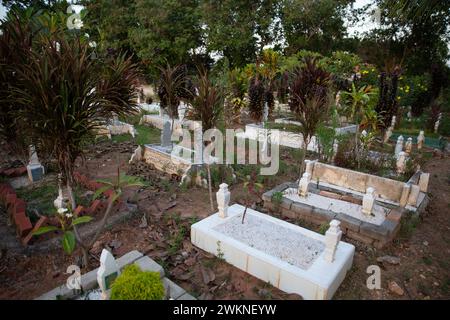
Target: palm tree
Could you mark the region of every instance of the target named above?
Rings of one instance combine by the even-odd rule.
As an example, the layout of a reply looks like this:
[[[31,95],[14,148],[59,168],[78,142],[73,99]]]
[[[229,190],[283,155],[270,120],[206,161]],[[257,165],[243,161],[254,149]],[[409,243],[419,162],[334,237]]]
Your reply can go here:
[[[61,32],[57,32],[48,36],[43,37],[37,49],[27,51],[30,63],[16,67],[18,81],[13,89],[13,96],[19,108],[17,116],[28,124],[26,133],[33,136],[47,150],[55,155],[60,172],[66,185],[71,206],[73,211],[77,206],[73,191],[74,180],[73,176],[75,160],[83,156],[83,149],[88,139],[94,135],[95,130],[114,115],[124,116],[136,111],[136,106],[134,100],[137,71],[136,67],[131,61],[123,56],[113,59],[102,60],[93,58],[88,43],[78,38],[69,38]],[[87,264],[87,252],[88,248],[81,239],[75,225],[74,232],[78,242],[83,250],[85,266]]]

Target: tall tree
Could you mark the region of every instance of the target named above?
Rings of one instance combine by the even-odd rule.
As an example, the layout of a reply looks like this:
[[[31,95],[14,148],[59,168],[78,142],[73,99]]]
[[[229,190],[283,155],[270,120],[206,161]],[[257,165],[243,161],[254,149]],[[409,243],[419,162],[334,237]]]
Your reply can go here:
[[[199,4],[197,0],[187,0],[183,1],[167,0],[136,0],[135,13],[136,24],[129,29],[129,37],[131,45],[148,70],[155,76],[159,74],[158,66],[169,64],[174,65],[188,63],[192,57],[198,54],[202,43],[202,32],[199,8]]]
[[[279,24],[276,18],[278,16],[280,0],[244,0],[240,1],[228,0],[219,1],[215,0],[207,1],[203,1],[202,11],[205,24],[205,32],[207,49],[211,52],[217,52],[227,58],[231,67],[242,67],[251,62],[254,62],[258,52],[262,50],[264,46],[270,44],[279,37]]]
[[[345,19],[345,15],[348,5],[354,2],[354,0],[283,0],[282,7],[281,21],[284,31],[286,40],[288,45],[287,53],[295,53],[302,49],[317,51],[323,54],[328,54],[335,50],[340,49],[340,45],[346,35]]]
[[[80,3],[84,4],[85,9],[83,18],[84,28],[89,35],[91,39],[97,42],[100,51],[119,51],[132,53],[130,42],[128,35],[129,29],[135,25],[135,0],[84,0]]]

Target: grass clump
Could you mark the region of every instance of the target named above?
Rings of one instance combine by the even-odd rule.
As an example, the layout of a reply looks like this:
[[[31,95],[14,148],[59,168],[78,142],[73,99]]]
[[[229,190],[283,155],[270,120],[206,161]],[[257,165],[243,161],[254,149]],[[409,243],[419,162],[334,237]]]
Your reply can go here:
[[[137,265],[133,264],[124,268],[122,274],[116,279],[112,285],[111,296],[111,300],[163,300],[165,296],[165,291],[164,286],[160,278],[160,274],[157,272],[142,271]]]

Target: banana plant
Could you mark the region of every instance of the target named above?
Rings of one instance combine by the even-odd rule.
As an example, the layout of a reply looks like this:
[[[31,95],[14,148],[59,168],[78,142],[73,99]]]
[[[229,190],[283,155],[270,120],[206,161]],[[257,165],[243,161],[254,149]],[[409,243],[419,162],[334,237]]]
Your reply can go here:
[[[350,102],[350,104],[347,108],[347,113],[352,120],[356,123],[356,117],[361,115],[365,107],[370,103],[371,99],[375,94],[375,90],[370,86],[364,86],[358,89],[353,82],[351,91],[342,93],[343,97],[347,98]]]

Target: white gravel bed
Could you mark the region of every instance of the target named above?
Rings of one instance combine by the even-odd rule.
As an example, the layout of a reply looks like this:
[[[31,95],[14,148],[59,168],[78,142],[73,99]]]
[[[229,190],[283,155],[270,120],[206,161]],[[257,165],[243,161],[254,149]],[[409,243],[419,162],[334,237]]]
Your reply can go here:
[[[215,227],[214,230],[254,248],[299,268],[306,270],[311,266],[320,254],[324,251],[325,245],[320,241],[307,237],[300,233],[272,222],[257,217],[249,213],[246,216],[244,224],[242,224],[242,215],[238,215],[230,219],[226,222]]]

